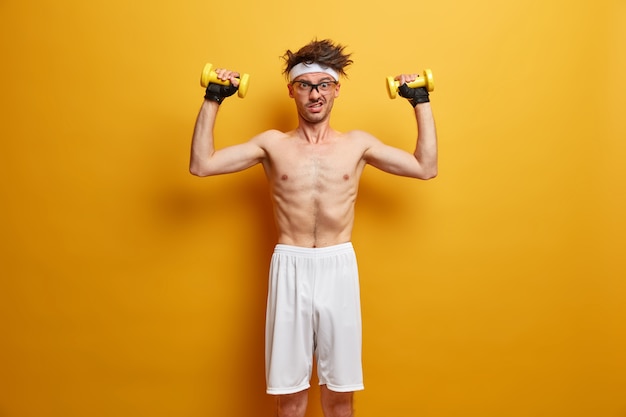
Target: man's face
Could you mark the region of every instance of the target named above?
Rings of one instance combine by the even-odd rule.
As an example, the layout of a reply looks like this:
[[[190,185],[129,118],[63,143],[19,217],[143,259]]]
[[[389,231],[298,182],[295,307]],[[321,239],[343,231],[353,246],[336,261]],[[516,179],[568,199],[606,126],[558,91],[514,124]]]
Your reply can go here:
[[[340,88],[340,84],[334,80],[331,76],[325,73],[308,73],[298,77],[288,85],[290,98],[294,98],[299,115],[308,122],[313,123],[318,123],[328,119],[335,99],[339,94]]]

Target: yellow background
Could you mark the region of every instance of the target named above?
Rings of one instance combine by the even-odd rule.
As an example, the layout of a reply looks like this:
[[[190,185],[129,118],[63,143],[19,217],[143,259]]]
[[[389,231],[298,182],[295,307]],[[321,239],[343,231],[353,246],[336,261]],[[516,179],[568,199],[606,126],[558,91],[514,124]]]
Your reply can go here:
[[[362,180],[354,236],[362,277],[366,390],[355,397],[358,416],[492,417],[626,417],[626,260],[625,138],[626,4],[619,0],[440,1],[384,4],[347,0],[326,3],[246,0],[238,3],[97,0],[0,1],[1,94],[0,204],[0,417],[271,416],[273,400],[264,394],[263,333],[267,264],[276,237],[262,169],[201,180],[187,173],[190,137],[203,94],[198,78],[205,61],[252,74],[247,98],[231,98],[221,107],[217,130],[220,146],[238,143],[267,128],[294,128],[296,116],[282,77],[282,53],[316,38],[331,38],[348,46],[355,60],[335,107],[333,125],[340,130],[360,128],[409,151],[414,147],[415,123],[407,103],[387,98],[383,80],[389,75],[432,68],[436,86],[432,99],[440,141],[440,176],[429,183],[389,176],[368,168]],[[308,416],[321,416],[315,395]]]

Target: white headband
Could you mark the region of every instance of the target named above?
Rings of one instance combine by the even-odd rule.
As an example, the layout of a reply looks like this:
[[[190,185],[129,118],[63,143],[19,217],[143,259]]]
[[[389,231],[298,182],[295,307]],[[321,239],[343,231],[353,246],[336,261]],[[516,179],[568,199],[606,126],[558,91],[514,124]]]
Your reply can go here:
[[[319,72],[321,73],[325,73],[333,77],[335,81],[339,81],[339,75],[336,71],[331,68],[322,66],[317,63],[306,63],[302,62],[294,66],[289,73],[289,80],[290,82],[299,76],[304,74],[311,73],[315,73]]]

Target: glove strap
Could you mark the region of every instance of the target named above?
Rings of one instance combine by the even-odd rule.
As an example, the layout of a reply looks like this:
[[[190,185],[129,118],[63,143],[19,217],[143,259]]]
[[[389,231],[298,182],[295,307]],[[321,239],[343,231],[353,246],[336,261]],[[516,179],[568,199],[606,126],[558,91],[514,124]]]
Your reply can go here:
[[[210,92],[207,87],[207,89],[204,96],[205,100],[213,101],[219,104],[221,104],[224,99],[224,97],[222,97],[218,94],[214,92]]]

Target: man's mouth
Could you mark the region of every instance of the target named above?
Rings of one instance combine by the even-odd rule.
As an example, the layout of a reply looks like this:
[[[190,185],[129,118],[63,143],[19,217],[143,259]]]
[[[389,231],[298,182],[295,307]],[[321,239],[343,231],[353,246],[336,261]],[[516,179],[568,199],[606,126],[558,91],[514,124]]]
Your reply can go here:
[[[314,109],[321,108],[323,105],[322,101],[315,101],[317,102],[310,103],[307,107],[314,110]]]

